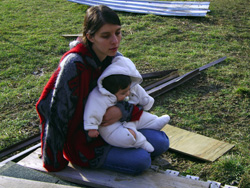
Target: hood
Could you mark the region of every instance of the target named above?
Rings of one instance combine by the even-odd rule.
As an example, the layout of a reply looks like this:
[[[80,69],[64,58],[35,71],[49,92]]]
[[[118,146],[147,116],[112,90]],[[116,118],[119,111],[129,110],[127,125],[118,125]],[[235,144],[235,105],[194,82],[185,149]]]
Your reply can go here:
[[[112,61],[112,63],[107,67],[99,78],[97,82],[99,89],[99,91],[103,94],[110,95],[110,92],[105,89],[102,85],[102,80],[106,77],[115,74],[119,74],[126,75],[130,76],[132,81],[131,86],[131,88],[137,84],[139,84],[143,81],[142,77],[136,68],[136,67],[132,61],[130,59],[123,56],[116,56]]]

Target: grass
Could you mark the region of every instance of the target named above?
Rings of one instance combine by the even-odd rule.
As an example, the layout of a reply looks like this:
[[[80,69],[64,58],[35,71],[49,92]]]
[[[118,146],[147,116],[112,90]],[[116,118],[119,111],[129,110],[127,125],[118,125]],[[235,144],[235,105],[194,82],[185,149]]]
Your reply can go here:
[[[211,12],[204,18],[170,17],[151,15],[146,15],[118,12],[122,22],[123,34],[120,50],[124,55],[132,59],[141,73],[170,69],[178,69],[181,75],[222,57],[227,56],[225,61],[202,72],[201,75],[157,98],[152,112],[158,115],[168,113],[172,117],[171,124],[178,127],[223,141],[234,144],[234,148],[213,163],[207,163],[173,152],[168,152],[163,155],[171,162],[173,169],[180,171],[183,176],[187,174],[198,176],[204,180],[211,180],[246,188],[250,186],[249,174],[250,170],[250,149],[249,145],[250,135],[249,123],[250,89],[249,73],[250,35],[250,5],[248,0],[211,0],[210,8]],[[63,0],[38,0],[34,1],[28,0],[0,0],[0,64],[0,114],[0,150],[35,134],[39,133],[39,121],[35,109],[35,105],[45,84],[57,66],[60,58],[64,52],[68,50],[68,43],[72,40],[61,37],[62,34],[74,34],[81,33],[82,23],[87,6],[80,5]]]

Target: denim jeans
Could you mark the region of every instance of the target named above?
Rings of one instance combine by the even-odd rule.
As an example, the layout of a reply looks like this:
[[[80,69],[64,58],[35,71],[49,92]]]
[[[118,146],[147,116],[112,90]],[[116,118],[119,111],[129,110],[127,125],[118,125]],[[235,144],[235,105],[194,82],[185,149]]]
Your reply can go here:
[[[149,168],[151,164],[151,157],[155,157],[160,155],[168,150],[169,146],[169,140],[167,136],[164,132],[150,129],[142,129],[140,130],[139,130],[147,139],[152,145],[154,147],[154,151],[152,153],[148,153],[146,150],[139,148],[125,148],[111,147],[111,148],[101,168],[114,171],[128,174],[132,175],[136,175],[141,173],[145,170]]]

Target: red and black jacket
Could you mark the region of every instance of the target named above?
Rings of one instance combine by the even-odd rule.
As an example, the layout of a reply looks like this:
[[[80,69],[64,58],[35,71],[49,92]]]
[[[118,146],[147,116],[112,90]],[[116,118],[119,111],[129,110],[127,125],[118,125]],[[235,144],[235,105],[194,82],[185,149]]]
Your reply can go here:
[[[86,167],[97,168],[101,166],[106,155],[109,150],[110,146],[104,142],[100,136],[95,139],[90,139],[87,135],[83,128],[83,118],[84,108],[88,95],[95,85],[97,79],[98,79],[102,72],[96,64],[95,58],[93,53],[81,43],[80,43],[63,55],[57,69],[53,74],[46,85],[36,105],[36,108],[40,118],[40,122],[42,126],[41,134],[42,152],[43,165],[46,170],[51,171],[59,171],[66,167],[69,161],[70,162],[82,167]],[[116,105],[122,110],[124,116],[121,120],[134,121],[140,118],[142,111],[139,107],[127,104],[120,104]],[[113,57],[108,57],[105,64],[111,63]]]

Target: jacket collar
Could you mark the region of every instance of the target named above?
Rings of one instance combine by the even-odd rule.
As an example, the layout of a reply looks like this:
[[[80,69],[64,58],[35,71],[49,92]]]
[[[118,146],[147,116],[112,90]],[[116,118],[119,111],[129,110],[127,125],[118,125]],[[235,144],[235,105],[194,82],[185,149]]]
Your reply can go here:
[[[97,68],[101,67],[102,72],[104,70],[110,65],[113,58],[114,57],[108,56],[101,62],[95,53],[90,46],[88,49],[83,43],[80,43],[75,46],[75,47],[71,49],[63,55],[60,61],[61,62],[68,54],[73,53],[77,53],[84,57],[86,56],[87,58],[88,63],[95,68]]]

